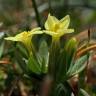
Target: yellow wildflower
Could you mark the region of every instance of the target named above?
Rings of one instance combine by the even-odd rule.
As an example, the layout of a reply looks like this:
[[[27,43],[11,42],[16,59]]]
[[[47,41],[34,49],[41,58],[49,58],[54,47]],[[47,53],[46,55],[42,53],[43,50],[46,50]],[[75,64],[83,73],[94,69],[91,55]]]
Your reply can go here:
[[[5,40],[8,40],[21,42],[26,46],[24,47],[28,47],[27,48],[30,52],[32,48],[32,44],[31,40],[33,35],[38,34],[42,34],[43,32],[39,30],[42,28],[34,28],[33,30],[26,32],[28,31],[25,31],[16,35],[17,36],[9,37],[5,38]]]
[[[59,21],[56,17],[52,16],[49,14],[47,19],[45,23],[45,29],[47,30],[44,30],[45,33],[51,35],[53,39],[58,39],[65,34],[74,32],[74,29],[68,29],[70,23],[70,19],[69,15],[66,16],[60,20]]]

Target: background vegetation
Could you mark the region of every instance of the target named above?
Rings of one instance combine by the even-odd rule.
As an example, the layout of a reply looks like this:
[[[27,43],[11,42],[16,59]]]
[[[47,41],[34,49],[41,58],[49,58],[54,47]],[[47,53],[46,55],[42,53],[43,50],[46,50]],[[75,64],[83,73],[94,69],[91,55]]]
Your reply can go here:
[[[65,15],[69,14],[71,18],[71,22],[70,27],[75,29],[75,32],[72,34],[61,38],[61,47],[64,46],[70,49],[73,53],[68,54],[68,49],[66,50],[62,50],[69,56],[67,61],[65,61],[69,64],[74,56],[73,57],[74,49],[80,56],[79,62],[81,62],[77,64],[79,67],[82,66],[82,60],[84,64],[85,60],[88,64],[87,68],[84,69],[88,71],[82,71],[82,70],[78,72],[81,77],[79,78],[79,82],[77,82],[78,80],[77,75],[70,80],[71,84],[64,82],[63,82],[66,89],[65,95],[64,94],[62,95],[62,85],[61,85],[55,90],[53,95],[51,96],[58,96],[60,95],[56,95],[55,91],[57,90],[61,90],[60,96],[70,96],[72,92],[77,96],[96,96],[96,59],[95,50],[94,50],[92,54],[88,51],[90,50],[96,49],[95,47],[96,33],[95,35],[96,27],[95,29],[96,15],[96,0],[0,0],[0,95],[3,96],[35,96],[40,93],[37,92],[45,93],[38,89],[38,87],[42,82],[44,76],[46,75],[45,72],[40,73],[40,75],[34,74],[33,75],[33,70],[32,68],[30,73],[30,71],[26,69],[26,58],[28,59],[27,55],[26,48],[22,45],[15,43],[6,42],[4,39],[7,36],[14,35],[21,32],[25,30],[27,31],[33,28],[38,26],[42,28],[43,30],[45,21],[47,18],[48,13],[50,13],[60,19],[64,17]],[[51,40],[49,36],[45,35],[44,36],[40,35],[41,36],[34,36],[33,41],[34,45],[36,46],[36,50],[40,50],[39,51],[42,56],[42,51],[45,51],[44,56],[47,55],[48,50],[48,46],[50,46],[51,42]],[[70,39],[70,37],[74,37],[73,36],[77,38],[79,44],[78,45],[78,49],[77,47],[76,51],[73,45],[71,46],[69,42],[67,46],[65,43],[67,42],[62,43],[63,39],[66,41]],[[73,71],[68,72],[72,75],[72,77],[74,72],[78,69],[79,70],[77,66],[73,66]],[[44,83],[47,87],[47,82],[50,86],[50,79],[46,77],[47,78]],[[57,81],[60,82],[62,76],[62,71],[58,70],[61,72],[57,74],[61,74],[60,76],[57,76],[59,80]],[[84,53],[80,54],[79,53],[84,49],[85,49]],[[65,80],[66,82],[69,77],[67,77],[63,79]],[[44,40],[46,40],[48,45],[47,46]],[[72,47],[72,51],[69,47],[70,46]],[[70,65],[66,67],[70,68]],[[32,64],[28,67],[33,66]],[[78,88],[80,89],[78,93]],[[46,80],[49,80],[48,83]],[[87,46],[91,46],[91,48],[89,47]],[[90,49],[86,49],[87,47]],[[34,61],[28,61],[32,62],[30,64]],[[83,69],[84,65],[83,67],[80,69]],[[66,94],[69,92],[70,94]],[[46,96],[48,95],[46,92]],[[52,60],[55,62],[57,61]],[[62,69],[62,66],[58,66],[61,67]],[[69,59],[70,62],[68,62]],[[56,55],[57,56],[58,52]],[[61,63],[62,65],[62,60]],[[53,87],[54,88],[55,84]]]

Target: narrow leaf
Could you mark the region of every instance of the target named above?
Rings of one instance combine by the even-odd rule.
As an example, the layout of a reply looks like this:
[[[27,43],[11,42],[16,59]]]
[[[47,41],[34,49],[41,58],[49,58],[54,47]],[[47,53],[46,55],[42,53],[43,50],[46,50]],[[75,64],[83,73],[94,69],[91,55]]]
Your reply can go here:
[[[42,41],[39,48],[39,54],[38,54],[41,60],[41,64],[44,59],[46,65],[47,63],[48,65],[48,47],[46,42],[44,41]]]
[[[71,64],[69,69],[67,73],[69,76],[72,76],[81,72],[82,70],[83,72],[83,70],[86,66],[85,62],[87,59],[87,55],[82,56],[80,59],[78,59],[73,66],[72,64]]]
[[[90,96],[85,90],[81,89],[80,90],[80,96]]]
[[[24,58],[28,58],[28,53],[26,49],[24,48],[25,47],[19,44],[17,44],[16,47],[21,54]]]
[[[4,42],[2,42],[0,46],[0,57],[1,59],[4,49]]]
[[[40,66],[36,59],[31,55],[29,58],[28,63],[28,69],[33,72],[37,74],[40,74],[41,70]]]

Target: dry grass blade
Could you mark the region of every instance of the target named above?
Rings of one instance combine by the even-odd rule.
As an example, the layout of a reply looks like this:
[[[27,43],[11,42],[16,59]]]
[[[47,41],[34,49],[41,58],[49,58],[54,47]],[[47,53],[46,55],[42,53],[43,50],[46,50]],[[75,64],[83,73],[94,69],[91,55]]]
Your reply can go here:
[[[77,58],[81,56],[85,53],[91,50],[96,50],[96,44],[90,46],[86,48],[85,48],[78,52],[77,51],[76,58]]]
[[[27,91],[24,84],[23,85],[23,81],[22,83],[19,79],[18,86],[20,90],[21,96],[28,96],[28,93],[25,91]]]
[[[10,60],[8,59],[10,58],[2,58],[2,60],[0,60],[0,64],[11,64]]]
[[[88,30],[85,30],[74,37],[78,40],[77,41],[81,43],[81,45],[77,50],[76,58],[80,57],[81,56],[85,53],[91,50],[95,50],[96,48],[96,27],[92,27]],[[88,45],[88,46],[87,47],[87,45]]]

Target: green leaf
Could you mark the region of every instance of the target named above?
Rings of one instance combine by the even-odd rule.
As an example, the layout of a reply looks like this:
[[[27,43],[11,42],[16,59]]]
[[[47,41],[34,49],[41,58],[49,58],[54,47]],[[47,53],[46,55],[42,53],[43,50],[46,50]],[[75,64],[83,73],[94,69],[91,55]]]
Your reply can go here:
[[[48,68],[47,69],[49,57],[48,54],[48,48],[47,43],[43,40],[40,45],[38,54],[39,58],[38,57],[39,61],[39,62],[42,68],[41,69],[42,73],[46,73]]]
[[[56,84],[54,87],[55,91],[54,92],[54,96],[71,96],[72,91],[71,87],[68,82],[64,81],[66,82]],[[53,93],[53,90],[52,91]],[[53,96],[53,95],[52,94],[52,96]]]
[[[41,69],[42,73],[47,73],[48,69],[48,63],[47,65],[44,58],[42,61]]]
[[[55,95],[53,96],[62,96],[62,92],[64,96],[65,94],[66,96],[67,90],[65,87],[61,82],[60,84],[58,84],[56,88],[54,93]]]
[[[43,40],[40,45],[38,54],[39,58],[39,63],[42,64],[42,62],[45,62],[45,65],[48,65],[48,58],[49,60],[48,53],[48,48],[47,43]]]
[[[80,89],[79,95],[82,96],[90,96],[84,89]]]
[[[71,38],[66,44],[65,47],[66,55],[65,59],[66,57],[66,63],[67,71],[71,63],[77,48],[77,42],[75,38]]]
[[[63,50],[61,52],[59,57],[58,55],[59,60],[58,65],[59,65],[57,71],[58,72],[56,76],[57,76],[58,81],[64,81],[65,78],[66,80],[66,72],[67,72],[74,57],[75,51],[76,53],[77,46],[77,42],[75,38],[72,38],[66,42]],[[64,78],[64,76],[65,76],[65,77]]]
[[[23,58],[20,52],[16,49],[13,53],[14,53],[14,60],[16,60],[17,64],[16,62],[16,67],[18,71],[18,73],[24,72],[25,74],[27,72],[26,63]]]
[[[27,59],[28,57],[28,53],[26,49],[25,49],[23,45],[19,44],[16,44],[16,47],[23,57]]]
[[[0,47],[0,59],[2,57],[4,49],[4,42],[2,40]]]
[[[32,55],[31,54],[28,60],[28,64],[27,65],[29,70],[37,74],[40,74],[41,70],[41,69],[40,65],[36,59],[37,58],[32,57],[34,56]]]
[[[72,76],[79,73],[84,70],[84,69],[86,66],[85,62],[87,59],[87,55],[85,55],[83,56],[75,62],[75,64],[72,63],[70,66],[70,67],[67,73],[67,76]]]
[[[60,57],[60,42],[58,41],[54,42],[52,42],[49,52],[49,58],[48,67],[48,71],[51,76],[54,76],[52,77],[56,79],[56,76],[58,72],[58,68],[60,65],[59,64],[60,60],[59,55]]]
[[[0,69],[0,81],[5,78],[6,74],[3,72],[4,71]]]

